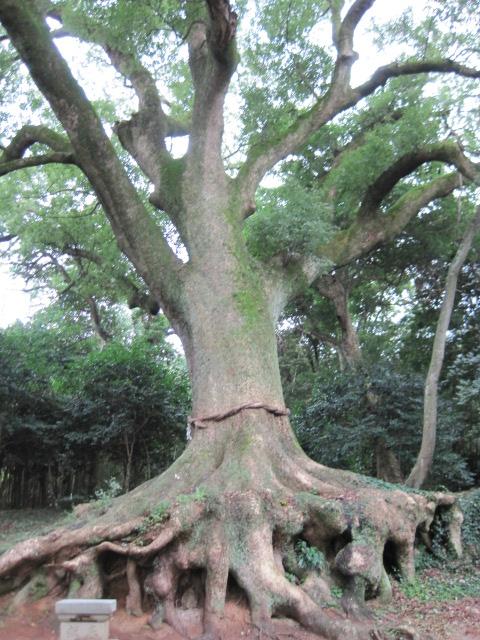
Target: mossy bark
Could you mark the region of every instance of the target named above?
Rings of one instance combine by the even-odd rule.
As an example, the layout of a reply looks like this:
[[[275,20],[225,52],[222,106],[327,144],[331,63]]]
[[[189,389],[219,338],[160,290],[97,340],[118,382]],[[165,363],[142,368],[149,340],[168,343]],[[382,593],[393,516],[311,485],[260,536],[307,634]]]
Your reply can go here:
[[[275,315],[264,272],[248,255],[226,183],[210,187],[208,199],[192,180],[189,206],[183,216],[191,223],[189,272],[184,278],[184,339],[193,388],[192,438],[184,453],[165,473],[113,501],[107,510],[93,507],[74,526],[16,546],[0,558],[0,576],[6,577],[45,564],[65,589],[80,595],[98,597],[106,593],[113,573],[121,571],[128,589],[127,609],[138,615],[147,594],[155,611],[153,625],[161,618],[183,635],[187,635],[175,606],[182,582],[201,571],[205,638],[220,639],[229,576],[233,578],[248,596],[253,625],[272,633],[272,615],[289,615],[307,628],[332,639],[368,637],[369,632],[340,615],[328,615],[323,607],[332,603],[328,586],[339,585],[345,590],[341,605],[351,614],[362,615],[365,597],[388,598],[391,592],[384,564],[385,548],[390,561],[408,579],[414,575],[414,546],[417,530],[428,530],[439,504],[447,508],[455,502],[449,495],[401,491],[397,486],[376,483],[352,473],[333,470],[309,460],[298,445],[285,411],[275,344]],[[291,560],[299,540],[317,549],[327,561],[321,576]]]
[[[438,505],[453,505],[452,496],[401,491],[398,487],[377,483],[352,473],[332,470],[308,459],[297,444],[287,416],[277,416],[263,408],[244,409],[220,422],[207,421],[193,432],[193,437],[183,455],[162,475],[115,499],[104,514],[93,507],[76,524],[42,538],[24,542],[0,557],[0,574],[5,577],[34,566],[45,564],[60,583],[86,596],[107,594],[110,573],[121,570],[129,591],[126,606],[137,615],[147,594],[164,621],[186,636],[175,605],[182,583],[201,569],[202,580],[205,638],[220,638],[229,576],[247,593],[253,625],[272,633],[272,615],[290,615],[307,628],[329,638],[367,638],[369,632],[339,614],[328,615],[323,607],[331,604],[330,586],[339,585],[344,589],[343,605],[351,614],[363,614],[363,598],[390,596],[389,580],[384,567],[384,552],[387,547],[389,558],[406,578],[412,578],[415,535],[418,529],[428,530]],[[295,564],[295,548],[300,539],[319,550],[326,560],[321,572]],[[261,378],[256,387],[250,377],[248,390],[263,393],[266,384]],[[237,397],[230,382],[225,386],[229,401]],[[208,401],[218,398],[221,381],[217,382]],[[311,589],[312,582],[322,581],[322,589]]]

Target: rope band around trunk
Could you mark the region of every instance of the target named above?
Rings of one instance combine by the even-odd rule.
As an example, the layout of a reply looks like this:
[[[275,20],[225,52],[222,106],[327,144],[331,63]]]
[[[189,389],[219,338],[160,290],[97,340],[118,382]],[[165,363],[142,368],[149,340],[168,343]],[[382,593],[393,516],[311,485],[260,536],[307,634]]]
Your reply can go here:
[[[252,410],[263,409],[275,416],[286,416],[290,415],[290,410],[287,408],[281,408],[258,402],[246,403],[232,408],[225,412],[203,417],[197,418],[188,417],[188,424],[190,428],[206,428],[209,426],[205,422],[220,422],[245,410]]]

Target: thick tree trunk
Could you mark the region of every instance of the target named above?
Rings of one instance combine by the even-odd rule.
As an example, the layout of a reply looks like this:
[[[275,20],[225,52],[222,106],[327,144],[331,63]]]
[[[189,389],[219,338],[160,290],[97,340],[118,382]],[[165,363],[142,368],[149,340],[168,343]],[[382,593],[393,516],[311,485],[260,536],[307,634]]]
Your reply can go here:
[[[228,278],[221,277],[213,279],[199,274],[192,279],[190,295],[191,315],[190,351],[186,353],[192,381],[193,416],[200,416],[225,411],[234,406],[250,402],[262,402],[283,406],[283,395],[280,379],[273,320],[269,312],[266,297],[258,284],[255,289],[239,284],[224,282]]]
[[[134,613],[142,609],[142,588],[151,594],[158,607],[152,625],[163,619],[183,635],[187,635],[175,606],[181,583],[199,569],[204,571],[204,639],[220,639],[228,579],[232,577],[248,596],[253,624],[275,637],[273,614],[291,616],[312,631],[338,640],[370,637],[371,623],[366,631],[338,614],[327,615],[320,604],[332,602],[330,587],[338,584],[344,589],[343,606],[349,612],[360,614],[366,594],[386,598],[390,595],[389,579],[382,561],[387,544],[392,563],[407,578],[414,576],[413,550],[417,529],[427,531],[440,504],[446,508],[454,504],[454,497],[438,494],[428,496],[378,488],[365,477],[324,467],[307,458],[295,440],[284,406],[275,351],[274,329],[267,302],[258,284],[249,297],[245,292],[247,279],[221,279],[215,283],[197,276],[192,283],[192,315],[189,364],[193,377],[194,402],[191,441],[183,454],[164,474],[113,500],[104,513],[94,506],[81,514],[81,524],[19,544],[0,558],[0,576],[28,575],[36,565],[47,564],[51,579],[60,580],[73,597],[102,597],[108,584],[112,553],[123,565],[128,589],[127,608]],[[296,552],[299,540],[316,548],[325,565],[321,572],[302,564]],[[220,316],[212,301],[216,300],[227,312]]]

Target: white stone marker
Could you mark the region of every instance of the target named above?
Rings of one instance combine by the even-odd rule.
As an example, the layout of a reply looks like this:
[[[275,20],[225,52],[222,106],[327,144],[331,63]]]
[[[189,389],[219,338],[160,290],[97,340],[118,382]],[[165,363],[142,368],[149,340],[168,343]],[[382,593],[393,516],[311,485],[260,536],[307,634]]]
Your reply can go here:
[[[111,615],[116,611],[116,600],[98,599],[65,599],[56,602],[55,611],[60,622],[60,640],[109,640],[109,623]]]

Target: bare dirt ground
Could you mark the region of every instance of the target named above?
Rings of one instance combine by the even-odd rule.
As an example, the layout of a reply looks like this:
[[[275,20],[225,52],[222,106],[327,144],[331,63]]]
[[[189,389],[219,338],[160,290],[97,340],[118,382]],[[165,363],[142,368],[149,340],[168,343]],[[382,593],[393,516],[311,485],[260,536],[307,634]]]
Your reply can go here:
[[[393,604],[386,608],[373,608],[376,617],[384,629],[402,627],[405,633],[396,635],[392,634],[392,638],[402,638],[410,640],[416,636],[409,635],[409,630],[415,630],[420,640],[480,640],[480,598],[469,597],[447,602],[438,601],[424,602],[418,599],[405,596],[398,588],[396,592]],[[58,627],[54,613],[54,599],[46,597],[35,603],[24,605],[14,614],[4,614],[0,619],[0,640],[56,640],[58,636]],[[148,615],[136,618],[127,615],[121,608],[114,616],[111,625],[110,638],[118,640],[182,640],[180,636],[167,625],[155,631],[148,626]],[[237,602],[231,601],[227,603],[224,623],[223,640],[267,640],[267,636],[250,627],[247,609]],[[319,636],[303,631],[293,620],[275,620],[275,637],[279,640],[318,640]],[[201,612],[197,609],[181,611],[181,616],[193,638],[200,633]],[[0,600],[0,608],[4,610],[8,603],[8,598],[3,596]],[[335,611],[331,611],[332,616],[336,615]]]
[[[0,640],[53,640],[57,638],[58,628],[53,611],[55,602],[47,597],[37,603],[23,606],[15,615],[7,615],[0,624]],[[136,618],[126,614],[124,610],[118,610],[112,619],[110,637],[116,640],[186,640],[165,624],[158,630],[151,629],[148,625],[149,614]],[[268,637],[251,627],[247,610],[242,604],[232,601],[227,603],[224,621],[223,640],[259,640]],[[275,620],[276,638],[284,640],[318,640],[319,636],[304,631],[292,620]],[[192,609],[180,611],[181,618],[193,638],[201,634],[201,609]]]

